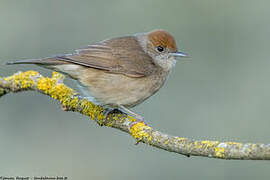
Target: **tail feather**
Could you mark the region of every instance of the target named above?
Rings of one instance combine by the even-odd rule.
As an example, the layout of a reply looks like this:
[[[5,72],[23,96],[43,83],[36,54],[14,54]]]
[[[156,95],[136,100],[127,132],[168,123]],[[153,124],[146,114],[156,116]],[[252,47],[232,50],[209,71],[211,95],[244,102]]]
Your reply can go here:
[[[53,65],[57,65],[66,64],[66,62],[59,60],[55,58],[47,58],[43,59],[29,59],[17,60],[9,62],[6,63],[6,65],[24,64],[30,64],[41,65],[41,66],[43,65],[48,66]]]
[[[44,59],[33,59],[17,60],[9,62],[6,63],[6,65],[25,64],[34,64],[48,69],[69,75],[71,78],[76,79],[78,78],[78,72],[80,68],[80,66],[78,65],[63,61],[59,60],[61,59],[53,58],[46,58]]]
[[[42,62],[42,59],[25,59],[21,60],[16,60],[9,62],[6,63],[6,65],[22,64],[42,64],[45,62]]]

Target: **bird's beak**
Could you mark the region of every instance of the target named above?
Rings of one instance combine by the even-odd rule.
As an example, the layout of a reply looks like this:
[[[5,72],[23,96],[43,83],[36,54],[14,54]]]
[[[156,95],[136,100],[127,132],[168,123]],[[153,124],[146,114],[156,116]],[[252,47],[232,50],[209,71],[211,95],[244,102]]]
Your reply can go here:
[[[187,57],[188,55],[182,52],[176,52],[174,53],[169,53],[173,56],[178,57]]]

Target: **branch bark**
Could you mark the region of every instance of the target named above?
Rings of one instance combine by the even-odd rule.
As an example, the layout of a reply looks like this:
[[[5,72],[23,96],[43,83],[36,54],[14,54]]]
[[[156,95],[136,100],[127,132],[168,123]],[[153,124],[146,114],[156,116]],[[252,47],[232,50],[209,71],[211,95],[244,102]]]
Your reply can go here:
[[[142,142],[147,144],[164,150],[181,154],[187,156],[200,156],[213,158],[226,159],[251,160],[270,160],[270,144],[260,144],[233,142],[224,142],[205,140],[198,141],[182,137],[172,136],[155,130],[143,122],[136,121],[134,118],[120,111],[112,111],[111,113],[107,113],[108,109],[97,105],[80,96],[77,92],[63,84],[64,76],[58,73],[54,72],[52,77],[44,77],[37,72],[33,71],[28,71],[26,72],[19,72],[8,77],[0,78],[0,98],[6,94],[13,92],[28,91],[35,91],[49,96],[60,102],[64,110],[69,111],[75,111],[90,117],[91,119],[95,121],[100,125],[115,128],[130,134],[138,142]]]

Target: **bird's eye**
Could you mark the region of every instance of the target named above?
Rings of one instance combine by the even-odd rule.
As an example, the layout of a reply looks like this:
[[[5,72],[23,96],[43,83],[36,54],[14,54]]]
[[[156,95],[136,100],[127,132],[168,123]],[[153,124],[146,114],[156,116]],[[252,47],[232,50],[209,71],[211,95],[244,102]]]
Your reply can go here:
[[[165,49],[161,46],[157,46],[157,50],[160,52],[163,52],[164,50]]]

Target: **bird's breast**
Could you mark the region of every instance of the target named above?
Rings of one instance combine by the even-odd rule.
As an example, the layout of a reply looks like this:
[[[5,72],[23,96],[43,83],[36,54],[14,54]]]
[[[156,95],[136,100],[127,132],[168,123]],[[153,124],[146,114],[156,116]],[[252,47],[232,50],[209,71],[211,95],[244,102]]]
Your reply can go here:
[[[89,94],[97,100],[100,104],[105,105],[109,105],[113,106],[122,105],[126,107],[132,107],[137,105],[141,103],[160,89],[163,85],[167,77],[167,73],[158,72],[152,75],[144,77],[138,78],[134,78],[126,76],[122,74],[118,74],[110,73],[91,68],[84,68],[82,71],[82,76],[80,76],[79,80],[82,85],[87,88]]]

